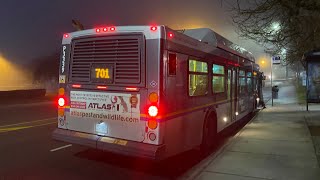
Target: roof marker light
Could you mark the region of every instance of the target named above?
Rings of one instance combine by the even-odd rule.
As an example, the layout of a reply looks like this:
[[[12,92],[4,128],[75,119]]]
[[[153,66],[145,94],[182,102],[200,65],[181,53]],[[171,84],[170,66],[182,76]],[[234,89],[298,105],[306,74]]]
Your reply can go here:
[[[174,37],[174,34],[171,32],[169,32],[168,35],[171,39],[172,38]]]
[[[109,30],[107,28],[103,28],[103,31],[106,32]]]
[[[98,33],[102,30],[100,28],[96,28],[96,32]]]
[[[156,31],[157,29],[157,27],[155,26],[151,26],[150,30],[152,31]]]
[[[114,27],[110,27],[110,31],[115,31],[117,29]]]

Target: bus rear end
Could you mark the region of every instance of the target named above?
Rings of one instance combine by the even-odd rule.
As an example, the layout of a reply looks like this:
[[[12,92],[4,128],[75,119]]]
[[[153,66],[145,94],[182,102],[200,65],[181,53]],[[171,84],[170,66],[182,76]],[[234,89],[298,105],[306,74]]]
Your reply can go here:
[[[118,27],[104,27],[66,34],[63,36],[61,59],[59,74],[58,123],[58,127],[53,134],[54,139],[87,146],[120,154],[156,159],[161,157],[164,150],[164,146],[162,141],[160,124],[156,120],[159,111],[160,77],[160,58],[162,53],[161,46],[161,35],[165,28],[161,26],[120,26]]]

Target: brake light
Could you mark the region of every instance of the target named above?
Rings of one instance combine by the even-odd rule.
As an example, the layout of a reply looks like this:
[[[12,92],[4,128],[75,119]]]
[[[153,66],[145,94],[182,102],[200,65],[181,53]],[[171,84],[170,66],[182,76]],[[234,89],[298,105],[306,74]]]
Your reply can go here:
[[[65,99],[61,97],[58,99],[58,104],[61,108],[62,107],[65,105]]]
[[[97,89],[107,89],[107,86],[97,86]]]
[[[75,88],[81,88],[81,85],[77,84],[73,84],[72,87]]]
[[[154,117],[156,117],[158,114],[158,107],[154,106],[150,106],[148,109],[148,112],[149,116]]]
[[[139,89],[137,88],[131,87],[127,87],[126,90],[131,91],[137,91]]]

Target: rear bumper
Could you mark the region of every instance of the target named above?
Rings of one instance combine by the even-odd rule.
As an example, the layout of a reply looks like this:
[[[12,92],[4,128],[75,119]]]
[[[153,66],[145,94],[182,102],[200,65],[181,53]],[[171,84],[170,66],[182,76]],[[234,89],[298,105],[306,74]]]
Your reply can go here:
[[[70,143],[82,145],[86,146],[119,154],[130,156],[146,158],[154,160],[160,160],[164,158],[164,154],[165,146],[163,145],[154,145],[137,142],[131,141],[122,140],[113,138],[106,137],[85,133],[62,129],[56,128],[52,135],[53,139]]]

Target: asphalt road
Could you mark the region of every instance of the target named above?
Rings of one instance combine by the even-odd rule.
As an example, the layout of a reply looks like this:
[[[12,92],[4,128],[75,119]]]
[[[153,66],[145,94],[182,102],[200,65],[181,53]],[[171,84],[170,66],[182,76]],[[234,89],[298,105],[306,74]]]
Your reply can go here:
[[[173,179],[179,176],[201,160],[200,155],[197,151],[188,152],[181,155],[165,161],[157,163],[142,159],[125,157],[76,145],[70,145],[67,143],[58,142],[51,139],[51,134],[56,126],[56,109],[53,104],[47,103],[37,103],[29,105],[20,105],[0,106],[0,112],[1,116],[0,123],[0,179],[75,179]],[[62,149],[59,147],[67,147]]]
[[[51,103],[46,102],[38,103],[19,105],[0,106],[0,180],[5,179],[97,179],[156,179],[175,179],[187,172],[191,168],[205,158],[196,150],[190,151],[158,163],[143,159],[126,157],[77,145],[71,145],[67,143],[59,142],[51,139],[51,133],[57,127],[56,118],[56,107]],[[223,138],[217,145],[213,152],[217,151],[225,142],[227,138]]]

